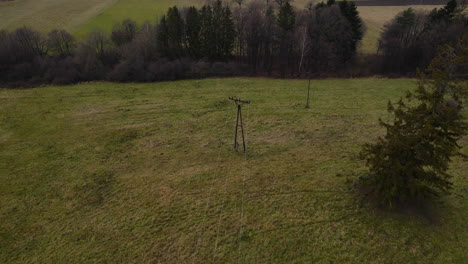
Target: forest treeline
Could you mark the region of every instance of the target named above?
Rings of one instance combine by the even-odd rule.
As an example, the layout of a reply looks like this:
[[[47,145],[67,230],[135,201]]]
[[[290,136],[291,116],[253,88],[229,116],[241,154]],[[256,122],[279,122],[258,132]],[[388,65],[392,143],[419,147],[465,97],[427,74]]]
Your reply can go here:
[[[30,84],[51,83],[63,84],[95,80],[126,81],[144,82],[216,76],[265,75],[279,77],[331,76],[364,76],[377,74],[390,75],[413,74],[417,68],[426,68],[440,45],[453,42],[467,32],[468,20],[464,6],[452,0],[444,7],[427,13],[409,9],[399,14],[386,25],[379,41],[379,52],[374,55],[357,54],[357,50],[365,32],[365,27],[354,2],[331,0],[314,5],[310,4],[301,10],[294,8],[288,0],[265,1],[255,0],[245,4],[243,0],[235,0],[231,6],[218,0],[205,4],[202,8],[190,7],[180,9],[174,5],[158,22],[139,25],[128,18],[115,26],[109,35],[96,30],[82,40],[77,40],[69,32],[55,29],[46,35],[25,26],[10,32],[0,30],[0,82],[21,86]]]

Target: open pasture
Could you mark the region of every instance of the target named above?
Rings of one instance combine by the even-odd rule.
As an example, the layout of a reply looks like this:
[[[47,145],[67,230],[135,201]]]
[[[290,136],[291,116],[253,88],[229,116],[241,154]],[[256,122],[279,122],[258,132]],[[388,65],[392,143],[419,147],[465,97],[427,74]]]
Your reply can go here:
[[[416,88],[416,81],[409,79],[380,79],[312,80],[311,109],[304,109],[307,81],[252,78],[230,78],[168,82],[149,84],[86,83],[72,86],[54,86],[20,90],[0,89],[0,263],[302,263],[467,263],[466,247],[468,243],[467,161],[457,157],[452,164],[451,172],[454,176],[454,195],[445,198],[435,212],[405,213],[383,213],[360,203],[350,186],[364,170],[364,163],[356,157],[362,144],[373,140],[384,132],[376,120],[389,118],[386,108],[388,99],[396,101],[406,90]],[[234,153],[232,145],[236,111],[234,103],[226,99],[231,95],[253,101],[243,108],[247,145],[247,154]],[[460,144],[467,146],[466,137]]]

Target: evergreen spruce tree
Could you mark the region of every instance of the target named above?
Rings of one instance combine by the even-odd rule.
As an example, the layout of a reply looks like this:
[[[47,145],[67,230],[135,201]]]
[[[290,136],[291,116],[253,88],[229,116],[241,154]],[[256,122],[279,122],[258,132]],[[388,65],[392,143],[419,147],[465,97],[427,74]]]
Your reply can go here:
[[[468,56],[468,35],[465,35],[455,49],[447,45],[433,61],[428,69],[432,80],[428,81],[422,73],[419,86],[414,92],[408,92],[405,101],[401,99],[396,106],[389,102],[388,109],[394,116],[394,120],[390,124],[380,120],[381,125],[386,129],[385,137],[380,137],[375,144],[366,144],[361,154],[367,161],[370,172],[368,176],[361,179],[363,185],[369,192],[370,196],[384,206],[391,207],[409,200],[416,200],[448,194],[451,188],[450,176],[447,172],[452,157],[457,154],[460,147],[456,142],[467,133],[467,125],[462,115],[462,108],[463,102],[466,98],[467,86],[466,82],[456,82],[457,71],[461,71],[466,76]]]
[[[193,58],[198,60],[201,56],[201,44],[200,37],[201,23],[199,13],[195,7],[189,7],[186,17],[186,45],[189,55]]]
[[[287,69],[291,69],[290,65],[292,63],[290,54],[292,53],[294,46],[294,38],[293,34],[296,21],[296,15],[293,8],[291,4],[287,0],[281,7],[279,11],[277,19],[277,23],[281,30],[280,31],[278,36],[279,40],[279,57],[280,71],[283,77],[287,74]]]
[[[211,58],[213,53],[214,48],[214,38],[215,38],[214,34],[213,17],[213,13],[210,5],[204,5],[200,11],[200,20],[201,24],[200,31],[201,54],[206,57]]]
[[[223,55],[222,46],[222,41],[224,28],[223,21],[223,8],[221,0],[216,0],[213,4],[212,11],[213,9],[213,14],[212,19],[214,37],[212,40],[214,43],[214,50],[212,50],[212,54],[211,59],[215,60],[219,60],[223,58],[222,53]]]
[[[169,43],[169,38],[168,27],[167,23],[166,16],[163,16],[161,19],[159,24],[157,28],[157,49],[161,57],[168,57],[170,56]]]
[[[234,44],[236,36],[235,26],[233,21],[232,18],[232,13],[229,7],[227,6],[223,9],[222,16],[222,28],[221,26],[222,31],[220,43],[221,47],[221,57],[222,59],[226,59],[230,57],[232,55],[232,51],[234,47]]]
[[[445,21],[447,23],[451,23],[455,13],[458,5],[456,0],[450,0],[443,8],[439,9],[434,9],[430,14],[430,18],[431,22]]]
[[[355,3],[344,0],[344,1],[339,2],[339,6],[342,14],[350,23],[352,28],[352,32],[353,40],[352,44],[347,53],[349,57],[345,59],[349,59],[355,55],[357,47],[358,42],[362,40],[364,32],[364,28],[362,20],[360,17]]]
[[[222,1],[218,0],[213,3],[213,6],[209,5],[203,6],[200,12],[200,16],[201,26],[200,30],[201,48],[205,56],[212,60],[222,60],[226,59],[230,56],[234,46],[235,36],[235,30],[234,25],[229,7],[222,7]]]
[[[278,20],[278,25],[285,31],[291,31],[294,29],[295,21],[296,17],[293,8],[289,2],[285,2],[280,8],[277,20]]]
[[[169,55],[170,58],[177,58],[183,55],[183,48],[182,43],[184,31],[184,22],[176,6],[168,9],[167,16],[167,31],[168,35]]]
[[[352,32],[352,42],[348,43],[342,43],[342,47],[340,49],[343,54],[343,62],[347,62],[349,60],[353,58],[356,53],[358,43],[362,40],[364,32],[364,26],[362,20],[359,15],[356,4],[354,2],[345,0],[339,2],[338,5],[340,9],[341,14],[347,19],[351,26]],[[336,0],[328,0],[326,4],[323,2],[317,4],[316,9],[319,9],[329,7],[336,5]]]

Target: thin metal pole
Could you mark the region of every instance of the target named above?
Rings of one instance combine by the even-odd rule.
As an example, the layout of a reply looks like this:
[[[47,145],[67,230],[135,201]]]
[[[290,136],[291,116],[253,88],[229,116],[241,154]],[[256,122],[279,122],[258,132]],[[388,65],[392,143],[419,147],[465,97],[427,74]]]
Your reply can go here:
[[[241,107],[239,108],[240,116],[240,124],[242,136],[243,147],[243,151],[245,154],[246,150],[245,138],[244,136],[243,123],[242,118]]]
[[[310,83],[311,81],[309,77],[308,86],[308,90],[307,97],[306,108],[310,108]]]
[[[237,106],[237,116],[236,123],[235,134],[234,147],[237,152],[238,150],[237,135],[239,123],[240,112],[241,106],[239,103]]]

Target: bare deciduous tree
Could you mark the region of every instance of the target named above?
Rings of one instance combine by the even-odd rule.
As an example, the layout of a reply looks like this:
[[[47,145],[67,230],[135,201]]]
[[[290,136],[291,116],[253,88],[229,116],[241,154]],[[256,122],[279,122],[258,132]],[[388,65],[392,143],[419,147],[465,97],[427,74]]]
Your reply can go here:
[[[111,34],[111,39],[115,45],[120,46],[121,46],[130,42],[133,40],[137,33],[137,26],[136,22],[130,19],[125,19],[123,22],[115,25],[112,33]]]
[[[47,54],[48,48],[46,39],[42,35],[42,34],[27,27],[22,27],[13,32],[13,37],[23,52],[30,53],[35,56],[43,57]]]
[[[71,55],[75,44],[75,40],[71,34],[64,30],[54,30],[48,33],[47,43],[49,48],[49,49],[52,53],[57,55],[61,57],[66,57]]]
[[[106,35],[101,31],[93,31],[88,37],[86,41],[86,45],[90,47],[98,56],[103,56],[109,47],[110,46],[110,42]]]

